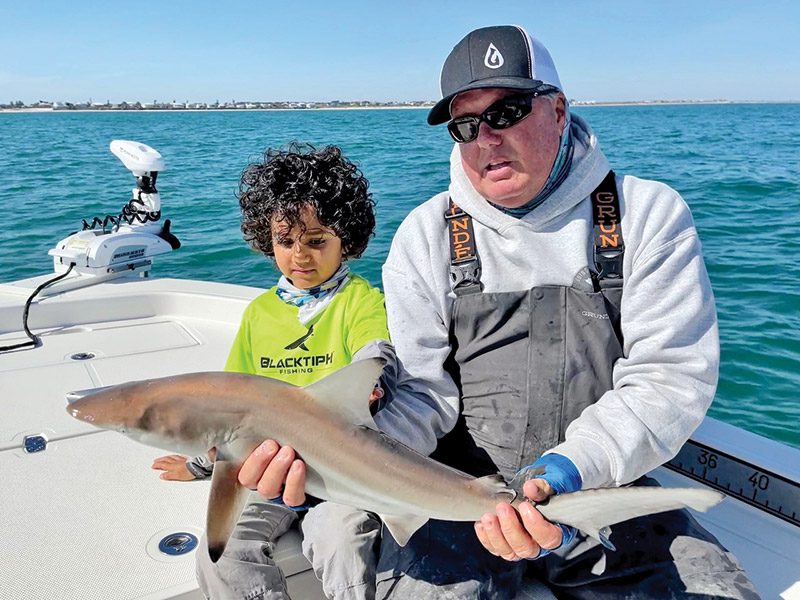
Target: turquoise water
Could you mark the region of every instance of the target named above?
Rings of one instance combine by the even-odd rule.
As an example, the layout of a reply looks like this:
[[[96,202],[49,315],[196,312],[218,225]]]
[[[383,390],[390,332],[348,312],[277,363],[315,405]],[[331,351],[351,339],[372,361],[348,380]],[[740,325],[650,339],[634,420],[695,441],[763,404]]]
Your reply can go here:
[[[0,114],[0,230],[2,254],[0,281],[14,280],[53,270],[47,251],[61,238],[80,228],[81,219],[117,212],[128,199],[135,180],[107,148],[111,139],[133,139],[151,145],[164,155],[168,168],[158,178],[164,216],[170,219],[183,248],[156,261],[156,275],[198,278],[266,287],[276,276],[269,263],[246,247],[238,231],[238,207],[235,195],[239,172],[266,147],[296,140],[339,144],[367,175],[379,209],[376,238],[355,268],[379,286],[381,265],[397,225],[411,208],[447,186],[450,142],[444,129],[427,127],[423,110],[326,111],[270,112],[80,113]],[[800,105],[681,105],[667,106],[581,107],[574,109],[592,124],[616,171],[665,181],[681,192],[693,210],[717,300],[723,360],[718,394],[709,414],[755,432],[800,447],[800,153]]]

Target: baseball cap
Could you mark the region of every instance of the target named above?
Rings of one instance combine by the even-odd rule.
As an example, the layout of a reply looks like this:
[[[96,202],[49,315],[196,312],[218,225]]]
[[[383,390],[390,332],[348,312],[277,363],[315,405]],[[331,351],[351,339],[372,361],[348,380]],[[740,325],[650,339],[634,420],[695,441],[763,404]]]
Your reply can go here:
[[[427,122],[431,125],[442,124],[450,119],[450,103],[457,94],[473,89],[498,87],[529,91],[545,86],[562,89],[559,77],[549,52],[538,40],[530,36],[522,27],[505,25],[480,28],[471,32],[455,45],[444,63],[441,74],[441,92],[443,97],[429,112]]]

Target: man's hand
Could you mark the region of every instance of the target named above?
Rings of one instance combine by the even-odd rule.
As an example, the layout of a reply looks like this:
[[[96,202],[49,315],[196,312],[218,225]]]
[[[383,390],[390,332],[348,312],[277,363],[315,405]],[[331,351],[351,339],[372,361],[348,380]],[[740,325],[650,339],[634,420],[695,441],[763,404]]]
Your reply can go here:
[[[559,547],[562,541],[562,529],[548,521],[530,503],[521,503],[518,513],[508,502],[497,504],[496,514],[487,513],[475,525],[475,531],[481,543],[490,553],[510,561],[535,558],[539,555],[540,549],[553,549]],[[553,490],[547,482],[542,479],[531,479],[524,484],[523,491],[526,497],[537,502],[543,501],[553,494]]]
[[[152,465],[152,469],[163,471],[159,477],[164,480],[181,481],[190,481],[196,478],[189,470],[186,465],[187,457],[179,455],[168,455],[155,459]]]
[[[273,499],[282,496],[284,504],[290,507],[303,505],[306,499],[305,492],[305,480],[306,476],[305,463],[296,457],[294,450],[288,446],[281,447],[275,440],[266,440],[245,460],[239,473],[238,480],[244,486],[258,491],[260,495],[267,499]]]

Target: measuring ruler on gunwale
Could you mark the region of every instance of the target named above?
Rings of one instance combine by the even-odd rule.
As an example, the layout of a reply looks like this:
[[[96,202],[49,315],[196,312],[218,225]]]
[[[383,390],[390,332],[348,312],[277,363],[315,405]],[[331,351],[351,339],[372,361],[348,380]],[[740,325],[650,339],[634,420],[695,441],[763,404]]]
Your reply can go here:
[[[664,466],[690,478],[696,480],[794,525],[800,527],[800,484],[748,462],[693,440],[689,440],[675,457]]]

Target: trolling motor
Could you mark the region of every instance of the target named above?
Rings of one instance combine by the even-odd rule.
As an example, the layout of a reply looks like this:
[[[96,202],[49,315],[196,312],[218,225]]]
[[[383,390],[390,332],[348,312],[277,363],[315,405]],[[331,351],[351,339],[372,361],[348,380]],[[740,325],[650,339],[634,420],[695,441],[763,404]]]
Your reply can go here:
[[[133,198],[122,209],[119,215],[108,215],[102,219],[95,217],[90,223],[83,219],[83,230],[69,235],[47,253],[53,257],[56,276],[40,284],[26,300],[22,313],[22,327],[29,341],[0,347],[0,353],[31,347],[38,347],[42,344],[41,337],[32,333],[28,326],[28,318],[31,305],[37,296],[45,297],[126,276],[137,271],[143,276],[147,276],[152,266],[152,257],[180,248],[180,242],[170,231],[170,221],[166,219],[162,227],[158,222],[161,215],[159,194],[155,186],[158,173],[164,170],[164,162],[161,154],[147,145],[131,141],[113,140],[109,148],[136,177],[136,186],[133,190]]]
[[[132,173],[136,179],[136,187],[132,189],[133,197],[118,215],[108,215],[102,218],[94,217],[91,222],[83,219],[83,230],[73,234],[62,240],[47,253],[54,257],[54,269],[57,274],[73,270],[81,276],[87,276],[95,281],[85,281],[84,285],[128,275],[135,270],[146,276],[152,266],[152,257],[180,248],[180,242],[170,231],[170,221],[166,219],[163,225],[158,223],[161,216],[161,201],[156,185],[158,173],[166,167],[160,153],[145,144],[124,140],[112,140],[110,149]]]

